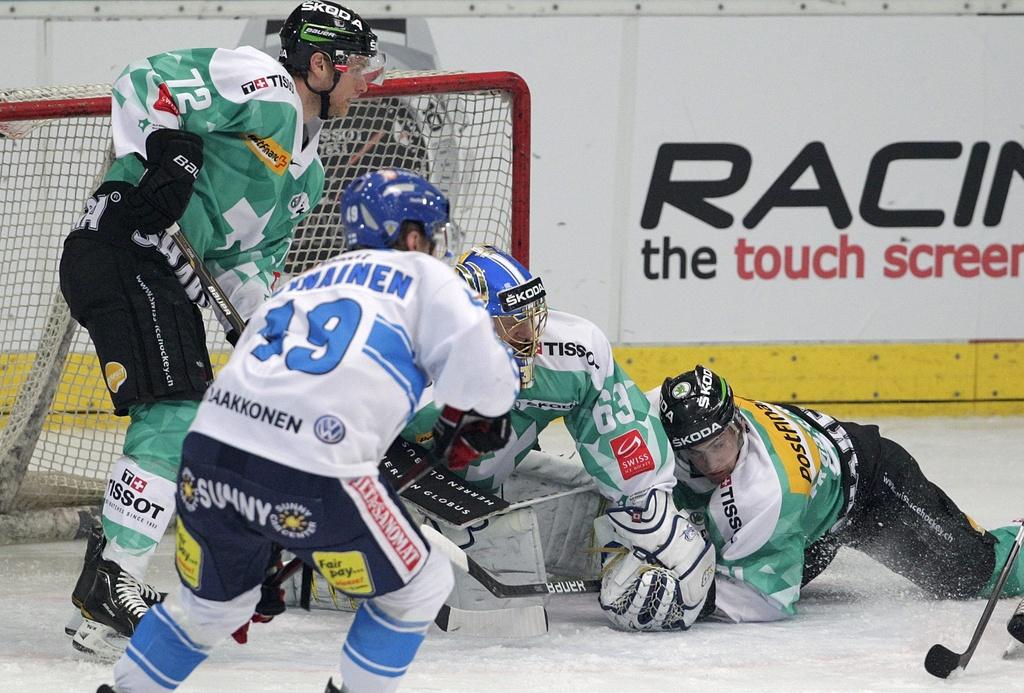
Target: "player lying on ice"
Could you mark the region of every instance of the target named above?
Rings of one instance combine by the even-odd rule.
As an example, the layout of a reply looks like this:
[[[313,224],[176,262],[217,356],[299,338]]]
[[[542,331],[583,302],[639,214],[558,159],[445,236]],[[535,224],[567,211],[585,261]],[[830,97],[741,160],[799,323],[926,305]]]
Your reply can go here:
[[[770,621],[794,615],[801,588],[825,569],[841,546],[857,549],[939,598],[987,597],[992,590],[1016,536],[1018,527],[1001,527],[988,532],[960,510],[944,492],[925,477],[915,459],[897,443],[881,436],[877,426],[843,422],[811,409],[738,398],[724,379],[701,365],[668,380],[651,394],[676,456],[676,505],[701,511],[708,534],[718,551],[714,598],[714,616],[734,622]],[[1024,595],[1024,562],[1018,561],[1003,590],[1006,595]]]
[[[363,598],[341,650],[340,685],[328,681],[327,691],[384,692],[396,690],[453,583],[449,561],[429,546],[392,488],[378,473],[378,462],[413,413],[425,385],[432,380],[434,397],[446,407],[433,433],[442,459],[468,463],[474,455],[502,447],[509,437],[508,411],[519,391],[518,369],[507,347],[496,338],[488,315],[451,269],[428,253],[441,253],[449,228],[448,200],[433,185],[408,172],[391,169],[366,175],[347,188],[343,202],[350,222],[360,222],[367,232],[356,235],[358,250],[346,252],[290,280],[255,312],[229,360],[208,390],[185,439],[176,493],[176,566],[182,584],[142,617],[124,653],[114,666],[115,687],[101,686],[100,692],[132,693],[174,690],[204,661],[213,647],[248,621],[260,599],[265,572],[276,545],[281,545],[321,573],[336,589]]]
[[[593,546],[592,528],[606,558],[600,601],[612,623],[621,628],[641,630],[686,629],[698,618],[712,583],[715,551],[690,522],[688,513],[677,512],[670,495],[675,484],[672,453],[655,408],[614,359],[610,343],[598,327],[580,316],[548,308],[544,285],[511,256],[490,246],[476,246],[461,256],[454,268],[486,305],[499,336],[513,349],[520,368],[522,389],[511,413],[512,434],[506,447],[482,457],[466,469],[465,478],[483,489],[497,492],[524,460],[540,460],[537,474],[542,477],[565,465],[534,451],[541,431],[562,416],[585,470],[582,481],[600,493],[582,494],[492,517],[464,531],[442,525],[440,529],[489,571],[517,576],[519,580],[545,581],[548,573],[577,577],[588,568],[585,547]],[[521,605],[528,600],[498,600],[485,593],[471,578],[456,572],[456,588],[448,604],[465,609],[498,608]],[[437,406],[427,405],[402,435],[420,440],[438,417]],[[649,609],[648,591],[665,596],[655,609]]]

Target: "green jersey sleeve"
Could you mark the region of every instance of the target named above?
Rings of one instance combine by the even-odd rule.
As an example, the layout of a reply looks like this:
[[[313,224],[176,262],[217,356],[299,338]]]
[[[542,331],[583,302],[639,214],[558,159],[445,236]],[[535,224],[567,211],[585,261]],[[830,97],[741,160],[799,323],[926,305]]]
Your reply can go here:
[[[319,130],[304,132],[303,111],[291,77],[275,60],[251,47],[235,49],[192,49],[159,54],[130,64],[113,84],[112,131],[116,159],[106,179],[135,183],[142,176],[147,137],[157,128],[175,128],[194,133],[203,140],[204,162],[180,225],[199,255],[206,261],[241,314],[247,316],[268,295],[276,273],[282,269],[295,225],[318,203],[323,191],[323,168],[316,153]]]

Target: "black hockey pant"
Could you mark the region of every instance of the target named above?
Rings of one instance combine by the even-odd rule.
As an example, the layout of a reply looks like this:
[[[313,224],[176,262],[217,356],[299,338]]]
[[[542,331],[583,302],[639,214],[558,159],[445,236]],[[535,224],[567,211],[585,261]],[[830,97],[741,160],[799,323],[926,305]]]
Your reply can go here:
[[[843,426],[853,439],[859,462],[859,484],[848,522],[838,533],[827,535],[808,548],[805,557],[804,585],[819,574],[831,561],[840,546],[847,546],[861,551],[935,596],[943,598],[964,598],[976,596],[992,577],[996,560],[995,537],[969,519],[941,489],[926,478],[916,460],[900,445],[880,435],[877,427],[843,422]]]

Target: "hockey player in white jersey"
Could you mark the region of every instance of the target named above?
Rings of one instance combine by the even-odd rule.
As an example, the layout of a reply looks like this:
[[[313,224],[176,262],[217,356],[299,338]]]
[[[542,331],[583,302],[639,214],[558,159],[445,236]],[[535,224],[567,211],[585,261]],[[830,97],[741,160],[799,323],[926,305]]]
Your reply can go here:
[[[341,682],[329,682],[327,691],[384,692],[396,689],[453,583],[451,567],[442,554],[433,553],[388,482],[378,474],[378,461],[414,412],[421,392],[430,380],[446,412],[435,429],[440,456],[464,465],[481,453],[502,447],[508,437],[508,412],[519,391],[519,373],[507,347],[496,338],[486,311],[448,266],[422,251],[444,252],[438,241],[448,237],[448,202],[436,188],[410,172],[388,169],[361,177],[346,190],[342,203],[346,228],[361,249],[348,252],[292,279],[255,313],[229,361],[206,394],[185,441],[177,489],[177,569],[182,585],[142,618],[123,656],[115,664],[116,692],[172,691],[205,659],[213,646],[248,621],[257,603],[273,543],[284,545],[344,594],[364,599],[344,642],[340,666]]]

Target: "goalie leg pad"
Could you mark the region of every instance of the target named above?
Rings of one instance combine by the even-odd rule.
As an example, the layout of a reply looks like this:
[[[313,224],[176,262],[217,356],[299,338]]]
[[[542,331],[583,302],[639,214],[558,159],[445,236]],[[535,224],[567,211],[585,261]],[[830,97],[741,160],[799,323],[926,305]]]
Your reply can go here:
[[[61,289],[73,316],[90,334],[116,414],[122,416],[135,404],[169,400],[200,400],[212,375],[202,315],[189,299],[161,256],[151,258],[106,244],[72,237],[66,244],[60,267]]]
[[[487,519],[469,528],[457,529],[443,524],[437,528],[484,568],[503,581],[518,584],[542,582],[547,580],[541,541],[536,518],[532,508],[522,508]],[[469,575],[458,571],[455,576],[455,588],[446,603],[455,608],[467,610],[500,609],[544,604],[544,597],[501,599],[495,597]]]

